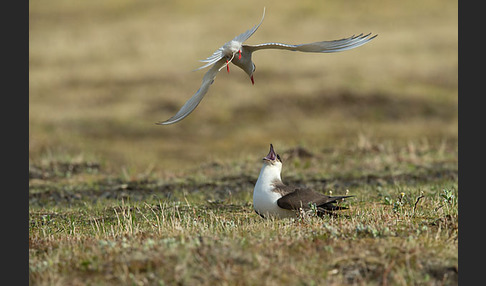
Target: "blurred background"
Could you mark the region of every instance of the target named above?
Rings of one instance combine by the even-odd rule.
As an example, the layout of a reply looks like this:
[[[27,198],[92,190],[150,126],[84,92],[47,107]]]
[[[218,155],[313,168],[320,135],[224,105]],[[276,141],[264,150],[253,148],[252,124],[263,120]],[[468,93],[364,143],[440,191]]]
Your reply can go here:
[[[371,1],[234,1],[212,0],[205,1],[95,0],[75,1],[48,0],[29,2],[29,162],[38,162],[47,158],[78,158],[100,162],[108,170],[117,172],[126,167],[139,173],[148,168],[162,174],[191,170],[208,162],[243,160],[259,160],[267,154],[269,143],[273,143],[277,150],[300,146],[313,150],[331,149],[370,142],[390,142],[397,145],[420,141],[445,142],[457,146],[458,124],[458,1],[443,0]],[[243,71],[231,64],[231,73],[220,72],[203,101],[194,112],[181,122],[165,127],[154,123],[168,119],[196,92],[207,69],[192,71],[202,65],[198,60],[205,59],[226,42],[260,22],[264,5],[267,11],[260,29],[245,43],[256,44],[273,41],[294,44],[339,39],[362,33],[378,34],[377,38],[357,49],[331,54],[312,54],[273,50],[258,51],[252,56],[256,66],[254,87]]]

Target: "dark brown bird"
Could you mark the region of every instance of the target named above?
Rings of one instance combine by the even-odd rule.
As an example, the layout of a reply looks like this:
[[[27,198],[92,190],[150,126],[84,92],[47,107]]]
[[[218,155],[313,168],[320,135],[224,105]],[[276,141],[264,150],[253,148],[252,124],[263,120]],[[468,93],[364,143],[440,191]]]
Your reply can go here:
[[[301,209],[305,211],[311,210],[311,206],[315,206],[318,214],[323,214],[328,212],[346,208],[335,204],[344,199],[353,196],[329,196],[319,193],[308,188],[300,188],[288,186],[283,183],[281,179],[282,162],[280,156],[274,152],[272,143],[270,145],[270,151],[267,156],[263,158],[263,165],[254,188],[253,197],[253,203],[255,211],[264,218],[271,216],[279,218],[292,217],[296,217],[298,213]]]

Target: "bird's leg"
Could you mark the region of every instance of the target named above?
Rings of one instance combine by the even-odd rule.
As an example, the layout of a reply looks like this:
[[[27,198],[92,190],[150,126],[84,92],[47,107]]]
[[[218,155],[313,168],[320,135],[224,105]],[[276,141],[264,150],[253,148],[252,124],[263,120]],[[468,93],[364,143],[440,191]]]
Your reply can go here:
[[[239,55],[238,59],[240,60],[241,58],[241,49],[238,51]]]
[[[217,70],[219,71],[226,66],[226,67],[229,74],[229,64],[233,59],[235,54],[233,54],[231,58],[228,60],[228,57],[226,57],[226,64]]]

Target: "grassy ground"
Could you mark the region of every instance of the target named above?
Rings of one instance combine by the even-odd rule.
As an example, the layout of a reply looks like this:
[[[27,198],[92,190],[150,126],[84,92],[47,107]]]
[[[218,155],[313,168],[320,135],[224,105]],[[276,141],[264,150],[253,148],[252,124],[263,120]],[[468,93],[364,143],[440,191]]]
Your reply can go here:
[[[323,282],[330,285],[354,284],[431,285],[457,285],[458,269],[458,196],[456,151],[454,144],[444,143],[441,149],[435,150],[423,145],[412,145],[399,149],[377,145],[331,152],[325,151],[310,154],[299,148],[284,151],[284,181],[294,185],[307,185],[326,193],[343,194],[347,191],[355,197],[347,202],[349,209],[336,216],[320,218],[309,215],[286,220],[264,220],[254,213],[251,203],[251,190],[256,180],[258,165],[253,162],[234,162],[207,165],[182,178],[160,180],[149,174],[136,178],[107,176],[97,165],[89,162],[52,162],[44,166],[31,166],[29,255],[30,279],[34,284],[43,285],[119,284],[210,285],[217,281],[221,285],[314,285]]]
[[[29,276],[32,285],[133,284],[194,284],[253,285],[378,284],[457,285],[458,262],[457,87],[457,3],[452,1],[408,1],[401,3],[374,1],[323,3],[296,1],[280,3],[208,1],[86,1],[75,3],[55,0],[29,3]],[[191,72],[220,45],[258,22],[265,4],[266,18],[258,31],[247,42],[253,44],[270,41],[297,43],[336,39],[370,31],[380,36],[363,47],[341,53],[318,55],[264,50],[253,55],[257,66],[254,87],[244,73],[232,66],[231,73],[221,72],[202,103],[190,116],[173,126],[158,126],[153,123],[171,117],[199,86],[204,71]],[[309,186],[326,193],[355,195],[341,216],[318,218],[305,215],[294,220],[264,221],[251,210],[252,190],[270,142],[284,158],[283,182]]]

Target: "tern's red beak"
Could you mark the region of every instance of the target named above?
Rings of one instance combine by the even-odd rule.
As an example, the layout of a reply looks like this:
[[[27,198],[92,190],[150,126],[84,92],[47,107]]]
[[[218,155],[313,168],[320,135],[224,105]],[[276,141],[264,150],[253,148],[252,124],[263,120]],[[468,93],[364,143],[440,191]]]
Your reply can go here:
[[[254,79],[252,74],[250,77],[252,84],[253,86],[254,84]]]

